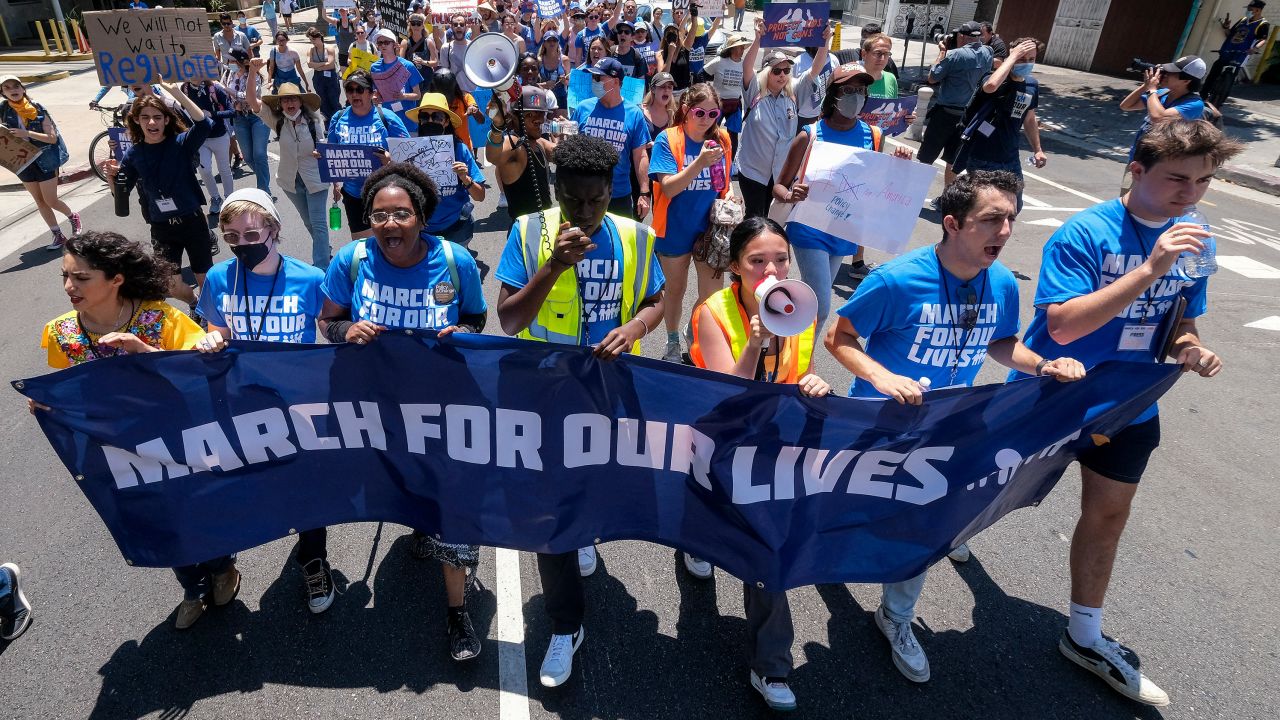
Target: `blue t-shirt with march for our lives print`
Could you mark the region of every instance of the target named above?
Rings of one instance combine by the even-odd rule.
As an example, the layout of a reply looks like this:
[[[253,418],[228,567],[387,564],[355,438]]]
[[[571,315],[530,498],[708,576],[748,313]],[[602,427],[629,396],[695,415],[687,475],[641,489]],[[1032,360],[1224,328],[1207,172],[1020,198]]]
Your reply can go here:
[[[295,258],[282,255],[277,272],[263,275],[246,272],[239,260],[233,258],[213,266],[207,274],[200,295],[197,310],[211,325],[232,330],[233,339],[293,343],[314,343],[316,338],[316,320],[324,303],[321,288],[324,272]]]
[[[667,220],[664,236],[657,239],[655,246],[656,251],[665,255],[674,256],[689,253],[696,239],[708,227],[710,209],[718,194],[712,186],[711,167],[706,167],[691,182],[687,188],[671,198],[666,210]],[[653,183],[657,184],[659,175],[673,175],[679,172],[669,141],[670,130],[663,130],[654,143],[649,169]],[[695,142],[686,136],[682,167],[686,168],[695,161],[702,149],[704,142]]]
[[[607,216],[600,227],[590,238],[595,246],[575,267],[579,286],[579,296],[583,304],[582,309],[586,317],[586,334],[579,340],[582,345],[594,345],[600,342],[613,330],[620,326],[624,275],[622,264],[623,250],[621,237],[612,218]],[[517,222],[511,229],[495,274],[500,282],[517,289],[523,288],[530,281],[521,244],[520,233],[523,223]],[[655,253],[648,269],[649,277],[644,296],[649,297],[663,289],[665,280]]]
[[[336,304],[350,308],[353,321],[367,320],[391,329],[425,329],[440,330],[458,323],[461,316],[486,313],[487,308],[481,288],[480,276],[474,259],[466,249],[453,243],[452,250],[460,287],[455,287],[449,271],[442,238],[424,233],[421,238],[429,245],[425,258],[411,267],[403,268],[392,264],[383,255],[376,238],[351,242],[339,250],[328,268],[323,287],[324,294]],[[351,279],[351,269],[356,247],[363,241],[368,256],[360,263],[354,285]]]
[[[928,376],[933,389],[973,383],[986,357],[989,344],[1019,333],[1019,298],[1017,282],[1011,271],[997,261],[976,276],[964,282],[942,267],[933,246],[924,246],[876,267],[837,314],[850,320],[855,330],[864,340],[866,353],[892,373],[916,380]],[[884,398],[870,382],[857,377],[849,392],[849,397]]]
[[[388,149],[388,137],[404,138],[409,136],[407,129],[397,114],[375,106],[365,116],[358,116],[349,105],[332,118],[327,136],[327,142],[346,145],[363,145]],[[344,180],[343,189],[350,196],[359,198],[366,178]]]
[[[631,195],[630,177],[633,151],[647,145],[651,139],[646,118],[639,107],[625,100],[611,108],[599,102],[599,98],[589,98],[579,103],[573,114],[573,120],[579,122],[579,133],[603,139],[611,144],[618,153],[620,159],[613,172],[612,195],[613,199]]]
[[[1152,348],[1119,349],[1126,325],[1152,325],[1159,327],[1180,296],[1187,300],[1184,318],[1196,318],[1207,312],[1207,278],[1188,278],[1179,261],[1138,298],[1100,328],[1066,345],[1060,345],[1048,334],[1047,307],[1100,290],[1146,262],[1159,236],[1178,219],[1173,217],[1154,227],[1130,214],[1120,199],[1114,199],[1085,210],[1072,217],[1052,235],[1044,247],[1040,273],[1035,298],[1036,311],[1026,333],[1025,344],[1046,358],[1072,357],[1090,369],[1107,359],[1149,363],[1156,361],[1154,344],[1162,339],[1154,332],[1150,333]],[[1134,420],[1134,425],[1157,416],[1158,407],[1154,404]],[[1010,379],[1021,377],[1019,373],[1010,373]]]
[[[787,235],[792,245],[803,248],[823,250],[832,255],[853,255],[859,246],[852,242],[797,222],[787,222],[786,227]],[[874,138],[870,125],[860,120],[849,130],[839,131],[832,128],[827,124],[825,119],[820,119],[811,125],[805,126],[804,132],[816,133],[816,141],[874,150]]]

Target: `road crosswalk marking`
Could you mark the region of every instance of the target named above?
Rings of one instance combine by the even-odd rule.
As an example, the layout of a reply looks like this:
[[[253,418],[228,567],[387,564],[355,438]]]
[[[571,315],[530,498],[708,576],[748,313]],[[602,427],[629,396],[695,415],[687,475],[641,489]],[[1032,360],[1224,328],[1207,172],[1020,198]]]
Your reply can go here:
[[[1275,279],[1280,278],[1280,270],[1264,263],[1245,256],[1219,255],[1216,260],[1220,266],[1250,279]]]
[[[1270,316],[1254,322],[1246,324],[1245,327],[1276,331],[1280,331],[1280,316]]]
[[[1055,218],[1044,218],[1030,221],[1025,221],[1021,224],[1044,226],[1054,228],[1062,226],[1063,222]]]

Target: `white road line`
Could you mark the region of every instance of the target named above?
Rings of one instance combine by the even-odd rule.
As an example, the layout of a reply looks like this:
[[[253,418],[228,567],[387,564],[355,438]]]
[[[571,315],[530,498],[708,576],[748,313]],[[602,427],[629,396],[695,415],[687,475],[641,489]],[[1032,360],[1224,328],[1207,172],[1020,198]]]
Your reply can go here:
[[[1280,316],[1270,316],[1254,322],[1246,324],[1245,327],[1262,329],[1267,330],[1280,331]]]
[[[1051,206],[1045,202],[1024,194],[1023,199],[1025,206],[1032,206],[1036,208],[1046,208]]]
[[[1275,279],[1280,278],[1280,270],[1261,262],[1245,256],[1218,255],[1216,260],[1220,266],[1250,279]]]
[[[1024,177],[1033,179],[1058,189],[1094,203],[1101,203],[1103,200],[1048,179],[1023,170]]]
[[[519,551],[497,548],[495,561],[497,593],[497,630],[499,649],[500,720],[527,720],[530,716],[528,698],[527,673],[524,646],[525,631],[523,617]]]
[[[1022,221],[1021,224],[1044,226],[1054,228],[1062,226],[1063,222],[1054,218],[1046,218],[1032,221]]]

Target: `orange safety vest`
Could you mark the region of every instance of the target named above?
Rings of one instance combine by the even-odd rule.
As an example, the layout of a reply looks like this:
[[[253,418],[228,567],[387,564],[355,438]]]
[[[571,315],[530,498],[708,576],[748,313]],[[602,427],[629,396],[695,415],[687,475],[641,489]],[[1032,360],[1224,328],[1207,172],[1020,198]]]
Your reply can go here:
[[[661,182],[653,182],[652,187],[654,199],[652,229],[657,237],[664,237],[667,223],[667,211],[672,198],[665,195],[661,188]],[[686,136],[682,128],[677,125],[666,129],[670,148],[676,163],[677,173],[684,169]],[[732,152],[731,140],[727,131],[723,128],[717,126],[715,139],[725,151],[723,159],[726,182],[725,189],[720,192],[719,197],[723,198],[727,196],[731,182]]]
[[[734,282],[728,287],[714,293],[704,302],[719,330],[730,344],[732,354],[736,361],[744,352],[750,337],[750,322],[739,300],[740,282]],[[816,321],[798,335],[782,339],[783,345],[777,357],[777,383],[795,384],[809,372],[816,328]],[[697,367],[705,368],[706,364],[701,351],[700,340],[703,329],[699,327],[700,308],[695,308],[692,317],[692,327],[693,341],[690,347],[690,358]],[[712,332],[713,328],[706,328],[706,332]]]

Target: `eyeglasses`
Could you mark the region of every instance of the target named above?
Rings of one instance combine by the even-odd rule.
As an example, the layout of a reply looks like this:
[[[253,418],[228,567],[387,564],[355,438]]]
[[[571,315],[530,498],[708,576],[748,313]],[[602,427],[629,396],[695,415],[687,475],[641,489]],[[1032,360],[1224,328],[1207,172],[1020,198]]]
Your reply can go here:
[[[348,95],[357,94],[364,94],[369,92],[369,88],[358,85],[348,85],[344,86],[344,90]]]
[[[375,224],[382,225],[392,220],[401,225],[406,224],[416,217],[413,212],[402,210],[398,210],[392,212],[376,211],[369,214],[369,219]]]
[[[590,15],[586,17],[589,20],[599,21],[602,17],[598,15]]]
[[[708,118],[713,121],[720,117],[721,113],[721,110],[715,109],[708,111],[702,108],[695,108],[690,111],[690,113],[694,118],[701,119]]]
[[[887,51],[880,50],[882,51],[874,51],[866,53],[873,57],[880,58],[886,58],[890,57],[890,53]]]
[[[775,76],[779,76],[786,75],[791,73],[791,67],[775,67],[771,69],[771,74]]]
[[[222,232],[222,238],[227,244],[232,246],[242,244],[256,244],[266,239],[262,236],[267,228],[259,228],[255,229],[247,230],[242,234],[234,231],[226,231]]]
[[[857,86],[843,85],[836,88],[833,93],[836,98],[839,98],[854,94],[865,95],[868,89],[864,86]]]

